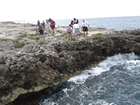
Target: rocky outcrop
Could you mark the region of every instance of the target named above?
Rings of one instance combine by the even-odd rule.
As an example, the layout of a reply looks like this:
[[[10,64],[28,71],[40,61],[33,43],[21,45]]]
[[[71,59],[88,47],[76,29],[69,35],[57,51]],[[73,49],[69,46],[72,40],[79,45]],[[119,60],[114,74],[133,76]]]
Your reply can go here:
[[[21,94],[32,92],[36,92],[48,87],[51,86],[55,85],[62,81],[66,80],[72,76],[77,74],[81,72],[83,70],[105,59],[106,57],[111,56],[115,54],[122,53],[129,53],[133,52],[138,55],[140,55],[140,34],[124,33],[118,34],[113,33],[115,34],[106,34],[95,36],[91,36],[79,41],[63,41],[53,42],[49,44],[39,45],[27,45],[23,47],[25,48],[20,49],[15,52],[6,54],[2,54],[1,52],[0,61],[0,96],[0,103],[3,105],[10,102],[14,100]],[[15,104],[18,105],[20,104]]]

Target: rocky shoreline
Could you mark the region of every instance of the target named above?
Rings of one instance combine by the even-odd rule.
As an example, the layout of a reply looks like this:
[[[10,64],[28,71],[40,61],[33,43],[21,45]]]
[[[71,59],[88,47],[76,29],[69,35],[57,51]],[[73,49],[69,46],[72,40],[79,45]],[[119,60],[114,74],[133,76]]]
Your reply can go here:
[[[19,100],[24,97],[29,96],[35,92],[38,92],[36,97],[38,98],[41,92],[44,89],[48,88],[57,84],[68,79],[69,78],[80,73],[81,71],[94,65],[105,59],[109,56],[120,53],[129,53],[133,52],[137,55],[140,55],[140,29],[134,30],[122,30],[124,31],[109,30],[102,28],[91,28],[88,37],[82,37],[82,32],[79,41],[71,40],[73,41],[67,41],[67,34],[65,33],[66,27],[58,27],[56,32],[54,36],[50,35],[46,35],[40,36],[37,32],[37,26],[30,24],[23,24],[11,22],[2,22],[0,25],[1,32],[0,30],[0,73],[0,104],[3,105],[7,104],[10,105],[19,105]],[[24,101],[21,105],[26,105]],[[24,96],[20,94],[25,94]],[[34,105],[36,104],[31,104]]]

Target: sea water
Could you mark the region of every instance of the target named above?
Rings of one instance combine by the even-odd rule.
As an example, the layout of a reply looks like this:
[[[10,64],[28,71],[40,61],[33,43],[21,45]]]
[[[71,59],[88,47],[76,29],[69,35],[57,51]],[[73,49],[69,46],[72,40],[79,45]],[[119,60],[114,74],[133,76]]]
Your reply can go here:
[[[140,16],[134,16],[130,17],[115,17],[99,18],[88,18],[84,20],[87,21],[91,27],[96,27],[94,28],[98,27],[110,29],[121,30],[137,29],[140,28]],[[57,25],[60,26],[68,26],[68,24],[69,24],[71,20],[69,19],[65,20],[57,20]],[[81,27],[82,20],[83,19],[79,19],[79,24]]]
[[[135,55],[134,53],[129,53],[131,54],[118,54],[108,58],[100,63],[97,67],[94,67],[89,70],[84,70],[81,74],[74,77],[70,78],[67,82],[66,88],[64,88],[59,92],[53,95],[41,102],[40,101],[40,105],[140,105],[140,56]]]
[[[85,22],[86,20],[89,24],[91,28],[92,27],[99,28],[97,27],[111,29],[119,30],[123,30],[136,29],[140,28],[140,16],[132,16],[128,17],[114,17],[98,18],[85,18]],[[55,20],[56,22],[56,26],[68,26],[70,23],[72,19],[64,19],[62,20]],[[18,20],[20,21],[16,21],[14,22],[23,23],[30,23],[37,24],[37,20],[27,21],[29,20]],[[82,20],[83,19],[79,19],[79,24],[81,27]],[[42,20],[39,21],[42,22]],[[45,22],[45,19],[44,20]]]

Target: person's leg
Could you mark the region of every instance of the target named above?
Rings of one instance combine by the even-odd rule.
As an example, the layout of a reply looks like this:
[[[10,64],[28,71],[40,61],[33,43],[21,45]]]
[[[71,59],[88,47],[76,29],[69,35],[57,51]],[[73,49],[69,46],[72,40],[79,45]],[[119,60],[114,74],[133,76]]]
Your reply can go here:
[[[77,41],[79,38],[79,32],[77,30],[76,39]]]
[[[41,29],[39,32],[41,36]]]
[[[70,42],[72,39],[72,35],[70,35]]]
[[[53,34],[54,32],[54,27],[53,29]]]
[[[70,34],[68,32],[68,42],[70,39]]]
[[[55,33],[55,26],[53,26],[53,33]]]
[[[86,33],[86,37],[88,34],[88,30]]]
[[[83,32],[85,38],[85,33],[86,35],[85,30],[85,26],[83,28]]]
[[[40,35],[42,35],[42,31],[40,29]]]
[[[68,37],[68,40],[70,40],[70,34]]]
[[[78,27],[76,30],[75,28],[75,38],[77,41],[80,34],[80,31]]]
[[[84,37],[86,37],[86,32],[84,28]]]
[[[54,35],[54,28],[52,28],[52,31]]]
[[[88,34],[88,26],[87,28],[87,36]]]
[[[79,38],[80,34],[80,30],[78,28],[77,33],[77,41]]]
[[[53,27],[51,27],[51,32],[53,36]]]
[[[46,28],[46,34],[50,33],[48,32],[48,28]]]
[[[88,34],[88,28],[87,26],[86,33],[86,37]]]
[[[72,38],[72,32],[70,32],[69,35],[69,39],[71,42]]]
[[[79,35],[76,35],[76,40],[80,39],[79,38]]]
[[[41,35],[43,35],[44,31],[42,29],[41,31]]]
[[[82,30],[84,35],[82,36],[85,36],[84,27],[82,27]]]
[[[47,33],[50,34],[51,32],[51,28],[49,26],[47,29]]]
[[[84,30],[84,37],[86,37],[86,32]]]

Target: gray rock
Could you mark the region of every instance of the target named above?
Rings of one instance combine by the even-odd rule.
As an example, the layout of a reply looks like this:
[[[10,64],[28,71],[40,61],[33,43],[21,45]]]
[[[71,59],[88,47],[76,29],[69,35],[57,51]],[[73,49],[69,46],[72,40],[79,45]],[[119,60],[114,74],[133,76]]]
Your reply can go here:
[[[34,42],[21,48],[10,54],[13,50],[13,46],[14,46],[12,42],[0,42],[1,48],[1,53],[5,53],[0,55],[0,63],[2,63],[4,67],[0,67],[2,74],[1,76],[0,74],[0,101],[2,105],[14,100],[19,95],[25,93],[29,91],[32,92],[43,89],[65,80],[69,78],[77,72],[78,70],[81,71],[94,64],[98,63],[107,57],[115,54],[122,53],[129,53],[133,52],[138,55],[140,55],[140,49],[139,32],[130,32],[131,34],[124,33],[120,34],[117,33],[105,35],[100,35],[100,37],[96,38],[91,36],[79,41],[56,41],[58,42],[52,41],[51,43],[42,45],[42,46],[35,43]],[[3,97],[8,96],[5,98]],[[135,35],[132,34],[134,33]]]

